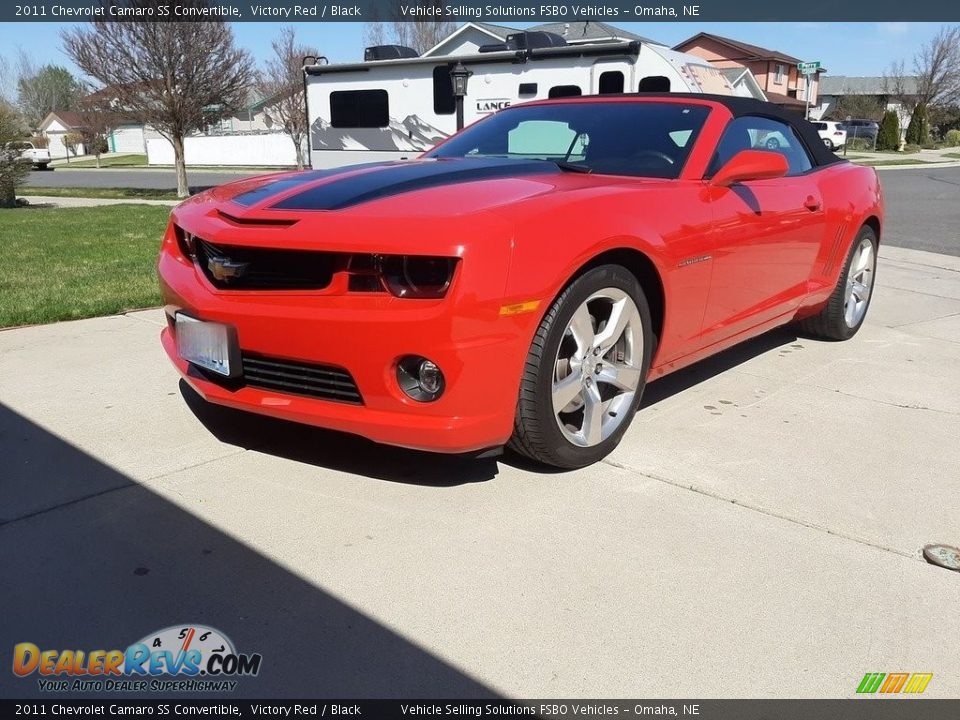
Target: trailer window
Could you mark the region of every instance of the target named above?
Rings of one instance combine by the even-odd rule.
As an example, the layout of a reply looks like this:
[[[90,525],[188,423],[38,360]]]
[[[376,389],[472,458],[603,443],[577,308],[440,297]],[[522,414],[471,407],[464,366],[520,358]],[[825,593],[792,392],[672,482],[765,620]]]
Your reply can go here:
[[[444,65],[433,68],[433,95],[434,113],[441,115],[446,115],[453,114],[456,109],[456,103],[453,91],[452,83],[449,66]]]
[[[600,74],[599,82],[599,94],[618,94],[624,92],[624,74],[620,71],[607,71]]]
[[[548,98],[556,98],[576,96],[581,96],[582,92],[580,87],[576,85],[565,85],[561,86],[555,86],[549,89]]]
[[[537,83],[519,83],[519,89],[518,94],[522,96],[525,95],[536,95],[538,91],[538,87]]]
[[[639,92],[670,92],[671,86],[670,79],[665,76],[647,76],[640,81],[638,89]]]
[[[386,90],[377,89],[373,90],[337,91],[330,93],[331,126],[341,128],[373,128],[388,127],[389,121],[388,94]]]

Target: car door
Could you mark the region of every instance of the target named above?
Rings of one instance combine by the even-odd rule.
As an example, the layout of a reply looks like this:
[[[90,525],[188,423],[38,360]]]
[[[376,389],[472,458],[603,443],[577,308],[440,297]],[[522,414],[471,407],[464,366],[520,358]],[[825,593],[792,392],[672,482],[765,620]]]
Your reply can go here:
[[[711,187],[708,192],[714,221],[711,244],[714,258],[710,290],[702,327],[703,343],[707,346],[795,310],[807,291],[807,285],[826,227],[823,199],[816,183],[810,175],[813,165],[809,154],[789,124],[765,117],[743,116],[731,121],[725,130],[708,172],[710,176],[741,149],[760,149],[785,155],[789,168],[787,177],[749,181],[722,188]]]

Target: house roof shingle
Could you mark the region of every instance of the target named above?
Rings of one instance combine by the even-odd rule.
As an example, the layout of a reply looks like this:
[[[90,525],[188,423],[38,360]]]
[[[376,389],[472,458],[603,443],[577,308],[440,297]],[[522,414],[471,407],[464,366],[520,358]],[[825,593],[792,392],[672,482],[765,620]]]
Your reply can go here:
[[[730,58],[731,60],[750,59],[774,59],[781,60],[794,64],[803,62],[797,58],[778,50],[774,50],[709,33],[701,32],[676,45],[673,49],[679,50],[701,38],[709,39],[726,45],[743,53],[746,57],[740,58]]]
[[[893,93],[894,82],[886,77],[860,76],[826,76],[821,79],[820,94],[839,96],[846,95],[884,95]],[[913,76],[903,77],[903,91],[910,96],[917,93],[917,78]]]

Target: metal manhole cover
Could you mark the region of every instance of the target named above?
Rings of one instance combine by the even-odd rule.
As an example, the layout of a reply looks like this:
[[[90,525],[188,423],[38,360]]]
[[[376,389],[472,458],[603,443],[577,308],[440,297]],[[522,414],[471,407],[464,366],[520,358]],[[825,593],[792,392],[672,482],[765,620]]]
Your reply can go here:
[[[928,545],[923,548],[923,555],[927,562],[954,571],[960,572],[960,548],[946,545]]]

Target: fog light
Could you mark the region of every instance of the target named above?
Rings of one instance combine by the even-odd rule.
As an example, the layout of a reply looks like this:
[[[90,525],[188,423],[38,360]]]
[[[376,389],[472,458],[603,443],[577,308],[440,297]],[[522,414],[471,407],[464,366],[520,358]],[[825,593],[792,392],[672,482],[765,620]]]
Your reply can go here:
[[[437,399],[443,393],[445,384],[443,373],[433,361],[420,356],[405,356],[397,365],[397,380],[402,390],[412,399],[422,402],[429,402]]]

